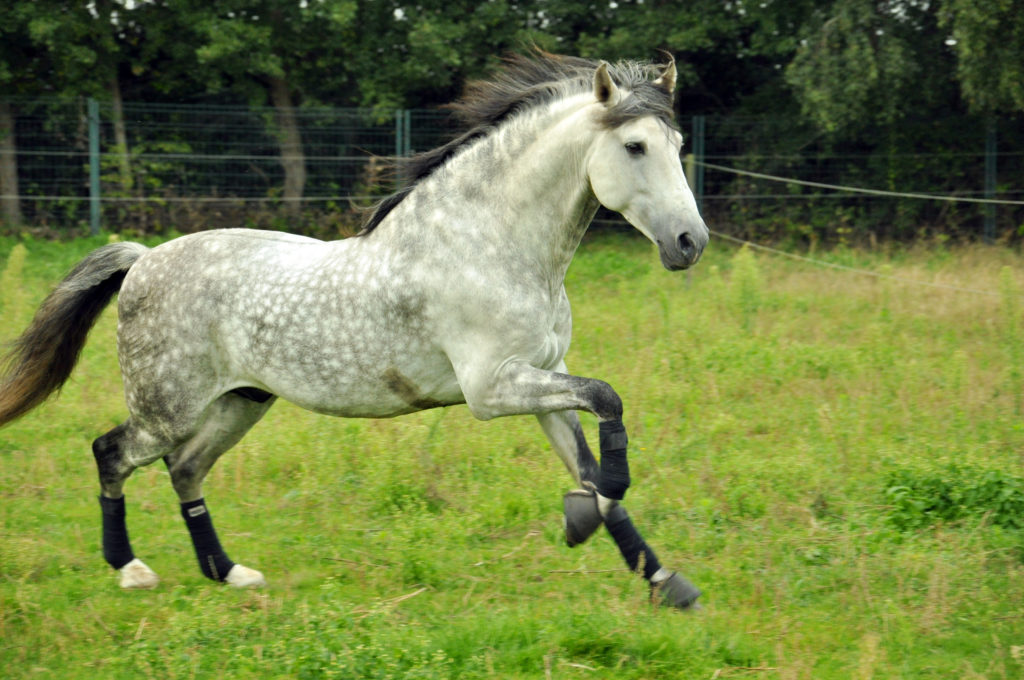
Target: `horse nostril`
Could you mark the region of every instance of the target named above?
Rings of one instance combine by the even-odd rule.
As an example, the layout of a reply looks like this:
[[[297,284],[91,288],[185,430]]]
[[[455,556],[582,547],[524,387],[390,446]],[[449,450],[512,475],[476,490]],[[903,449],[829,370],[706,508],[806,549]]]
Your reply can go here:
[[[677,239],[680,252],[689,260],[693,260],[696,254],[697,249],[691,237],[686,233],[684,233],[679,235],[678,239]]]

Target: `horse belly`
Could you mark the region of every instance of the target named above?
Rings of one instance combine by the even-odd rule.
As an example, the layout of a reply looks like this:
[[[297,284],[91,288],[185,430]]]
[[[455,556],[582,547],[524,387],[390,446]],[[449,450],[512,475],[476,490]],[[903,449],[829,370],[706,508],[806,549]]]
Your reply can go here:
[[[288,306],[269,305],[247,320],[239,319],[224,334],[236,338],[226,344],[238,347],[233,360],[239,374],[251,377],[262,388],[311,411],[338,416],[355,417],[386,417],[465,401],[450,362],[425,324],[407,311],[408,305],[386,304],[363,287],[362,294],[339,293],[329,296],[332,302],[311,313],[292,312],[283,316],[275,310]]]
[[[421,356],[415,361],[399,361],[394,358],[378,362],[366,362],[367,356],[357,360],[343,353],[338,356],[326,351],[318,362],[318,367],[312,371],[295,366],[290,369],[284,366],[261,380],[269,391],[301,407],[322,414],[345,417],[390,417],[442,406],[464,403],[464,398],[448,361],[441,355],[430,357]]]

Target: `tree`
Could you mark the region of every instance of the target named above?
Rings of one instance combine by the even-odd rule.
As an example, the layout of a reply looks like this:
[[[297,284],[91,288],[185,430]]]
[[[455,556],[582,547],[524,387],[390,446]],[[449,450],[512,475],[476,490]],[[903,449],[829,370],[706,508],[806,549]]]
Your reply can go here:
[[[794,58],[786,69],[786,80],[796,93],[805,114],[825,129],[832,131],[874,123],[891,123],[911,111],[926,108],[949,92],[951,55],[937,26],[937,10],[933,4],[910,2],[878,2],[874,0],[837,0],[817,12],[805,29],[804,36]]]
[[[16,95],[31,91],[38,81],[32,75],[42,69],[39,58],[32,49],[28,29],[29,13],[20,5],[0,5],[0,91]],[[17,160],[17,144],[15,134],[15,113],[13,103],[7,98],[0,98],[0,197],[0,218],[6,225],[19,225],[23,220],[19,195]]]
[[[536,0],[491,0],[484,2],[465,0],[424,0],[414,3],[397,0],[360,0],[355,24],[358,28],[351,37],[352,45],[350,60],[347,66],[358,89],[358,104],[389,112],[396,108],[422,107],[450,101],[456,97],[464,79],[482,76],[510,51],[522,49],[536,43],[552,49],[553,42],[537,21],[538,8],[552,4]]]
[[[937,3],[914,0],[835,0],[820,7],[803,29],[801,45],[786,71],[786,80],[796,93],[806,115],[828,130],[836,130],[868,122],[891,122],[916,112],[954,112],[965,107],[976,113],[1004,113],[1024,111],[1024,3],[1020,0],[995,0],[983,3],[972,0],[945,0]]]
[[[663,59],[662,51],[675,55],[679,72],[677,100],[682,111],[689,113],[734,113],[746,107],[762,113],[766,107],[785,109],[793,99],[782,78],[782,69],[791,59],[797,47],[796,36],[817,2],[813,0],[765,0],[756,3],[699,0],[683,3],[666,0],[620,0],[614,3],[575,1],[542,4],[545,30],[553,36],[558,50],[603,59]]]
[[[44,51],[52,67],[45,82],[62,96],[93,96],[110,102],[121,189],[128,192],[133,183],[129,157],[127,132],[122,107],[121,67],[128,64],[127,44],[135,26],[130,19],[130,10],[116,0],[96,0],[86,3],[79,0],[41,0],[32,4],[34,15],[29,24],[30,33],[35,49]]]
[[[940,11],[941,26],[950,32],[948,40],[956,56],[956,73],[963,95],[973,111],[980,112],[1024,112],[1024,3],[1019,0],[991,0],[987,2],[977,2],[973,0],[945,0]]]
[[[176,14],[176,24],[189,38],[201,71],[199,76],[208,91],[230,89],[253,105],[270,104],[274,111],[270,126],[271,135],[277,140],[284,177],[283,197],[290,212],[300,212],[306,176],[305,157],[296,110],[312,82],[344,64],[347,51],[342,37],[351,31],[357,5],[355,0],[313,0],[306,2],[291,0],[230,0],[214,3],[203,0],[188,0],[171,4]]]

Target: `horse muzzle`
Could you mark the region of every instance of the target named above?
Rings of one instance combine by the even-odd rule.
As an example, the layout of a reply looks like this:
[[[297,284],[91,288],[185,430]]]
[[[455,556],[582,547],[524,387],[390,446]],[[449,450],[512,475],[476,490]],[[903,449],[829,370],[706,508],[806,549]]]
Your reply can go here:
[[[673,271],[686,269],[698,262],[708,241],[708,230],[702,223],[699,228],[683,230],[671,238],[657,240],[661,262],[666,269]]]

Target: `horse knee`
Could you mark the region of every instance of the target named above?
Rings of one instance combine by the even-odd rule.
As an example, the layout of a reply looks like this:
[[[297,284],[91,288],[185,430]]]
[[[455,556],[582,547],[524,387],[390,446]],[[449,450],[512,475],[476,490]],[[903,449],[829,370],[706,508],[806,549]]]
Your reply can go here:
[[[106,465],[111,459],[120,458],[120,448],[119,443],[124,431],[124,424],[119,426],[94,440],[92,444],[93,453],[98,465]]]
[[[623,413],[623,404],[620,396],[608,383],[598,380],[591,380],[587,392],[587,397],[592,404],[591,411],[603,421],[621,421]]]

